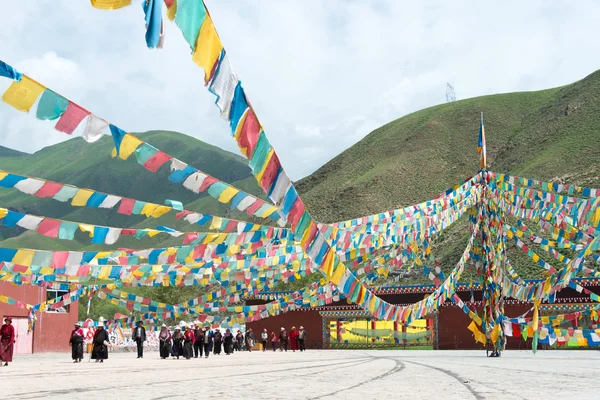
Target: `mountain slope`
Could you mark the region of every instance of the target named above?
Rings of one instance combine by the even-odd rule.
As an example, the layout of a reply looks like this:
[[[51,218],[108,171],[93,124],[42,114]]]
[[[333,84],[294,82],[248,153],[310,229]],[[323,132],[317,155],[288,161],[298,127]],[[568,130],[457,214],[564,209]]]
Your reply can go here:
[[[566,183],[599,186],[600,143],[600,72],[596,72],[578,82],[564,87],[540,91],[494,95],[458,101],[425,109],[391,122],[372,132],[361,141],[336,157],[311,175],[298,183],[299,190],[313,215],[322,222],[334,222],[397,208],[427,200],[449,187],[474,174],[479,168],[476,150],[479,127],[480,112],[484,111],[488,153],[488,169],[540,179],[562,178]]]
[[[168,181],[169,167],[164,165],[156,174],[148,171],[137,163],[133,157],[126,161],[111,158],[112,140],[107,137],[94,144],[88,144],[79,137],[45,148],[31,155],[22,153],[6,157],[0,156],[0,168],[7,171],[28,175],[145,201],[163,204],[168,199],[181,201],[187,209],[224,216],[247,218],[247,216],[216,201],[204,193],[196,194],[189,191],[179,184]],[[193,138],[174,132],[152,131],[136,135],[158,148],[220,179],[233,184],[256,195],[263,195],[243,158]],[[82,222],[122,227],[168,225],[191,230],[191,225],[175,221],[174,216],[168,214],[158,220],[134,216],[123,216],[111,210],[71,207],[69,203],[63,203],[50,199],[43,199],[22,194],[17,190],[0,188],[0,206],[7,207],[31,214]],[[49,243],[34,235],[25,234],[22,244],[48,247]],[[0,239],[20,234],[20,230],[3,228],[0,232]],[[143,242],[137,241],[130,243],[139,247],[147,247],[146,243],[160,243],[159,238]],[[56,241],[52,247],[72,244],[72,242]],[[20,241],[12,240],[8,244],[16,245]]]

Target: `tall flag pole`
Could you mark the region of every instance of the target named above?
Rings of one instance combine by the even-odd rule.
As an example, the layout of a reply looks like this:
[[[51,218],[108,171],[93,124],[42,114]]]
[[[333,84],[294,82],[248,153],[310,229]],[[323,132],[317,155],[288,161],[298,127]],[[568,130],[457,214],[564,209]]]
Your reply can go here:
[[[479,135],[478,142],[478,146],[477,148],[480,160],[480,170],[487,170],[486,145],[485,135],[484,120],[484,115],[481,111],[481,118]]]

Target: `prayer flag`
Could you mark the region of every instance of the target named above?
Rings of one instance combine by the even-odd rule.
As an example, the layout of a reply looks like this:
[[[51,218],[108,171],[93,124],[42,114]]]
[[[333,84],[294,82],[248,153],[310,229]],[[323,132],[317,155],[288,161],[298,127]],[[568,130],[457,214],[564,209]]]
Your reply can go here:
[[[21,111],[28,112],[35,102],[45,89],[45,87],[24,74],[20,81],[14,81],[1,97],[3,101]]]

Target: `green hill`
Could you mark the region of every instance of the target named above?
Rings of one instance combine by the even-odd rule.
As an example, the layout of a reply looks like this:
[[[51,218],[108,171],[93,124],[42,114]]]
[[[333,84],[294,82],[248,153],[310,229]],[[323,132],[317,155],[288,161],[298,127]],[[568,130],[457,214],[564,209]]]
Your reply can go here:
[[[111,158],[110,154],[113,146],[111,138],[105,137],[95,144],[88,144],[80,138],[75,138],[59,144],[45,148],[33,154],[0,152],[0,165],[3,170],[37,177],[145,201],[163,204],[166,199],[179,200],[190,210],[226,216],[247,218],[247,216],[219,203],[204,193],[196,194],[189,191],[180,184],[171,183],[167,178],[170,171],[165,165],[155,174],[138,165],[133,157],[125,161]],[[145,141],[201,170],[254,194],[262,196],[262,191],[258,186],[246,162],[242,157],[179,133],[162,131],[152,131],[137,135]],[[0,189],[0,205],[31,214],[82,222],[122,227],[166,225],[191,230],[191,225],[175,221],[174,215],[167,214],[159,219],[148,219],[138,216],[122,216],[111,210],[74,208],[67,203],[25,195],[14,189]],[[68,248],[73,246],[73,242],[48,239],[27,232],[17,239],[13,236],[20,234],[20,230],[3,228],[0,232],[0,238],[10,238],[3,245],[15,245],[39,248]],[[135,247],[146,247],[159,244],[161,239],[154,238],[143,242],[131,240],[126,243]]]
[[[298,188],[313,215],[322,222],[333,222],[371,214],[424,201],[477,172],[479,165],[476,149],[479,127],[480,112],[484,111],[488,154],[488,169],[532,178],[560,180],[561,182],[599,187],[600,180],[600,72],[595,72],[582,80],[567,86],[542,91],[502,94],[468,99],[424,109],[391,122],[372,132],[359,142],[333,159],[311,175],[298,183]]]

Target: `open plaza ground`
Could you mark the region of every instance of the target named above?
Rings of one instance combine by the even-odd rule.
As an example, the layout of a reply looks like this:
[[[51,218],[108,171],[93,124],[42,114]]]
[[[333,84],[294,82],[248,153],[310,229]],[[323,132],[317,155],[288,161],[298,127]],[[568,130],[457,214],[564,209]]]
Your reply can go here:
[[[600,351],[541,351],[534,355],[530,352],[507,351],[499,359],[486,358],[483,351],[417,351],[331,350],[300,353],[244,352],[228,356],[212,356],[208,359],[161,360],[156,352],[147,352],[143,359],[136,359],[135,353],[112,353],[104,364],[88,363],[88,357],[80,364],[70,363],[69,354],[48,353],[17,357],[8,367],[0,368],[2,397],[8,399],[117,399],[134,398],[152,400],[179,398],[198,399],[408,399],[542,399],[555,398],[598,399],[597,374],[600,369]]]

